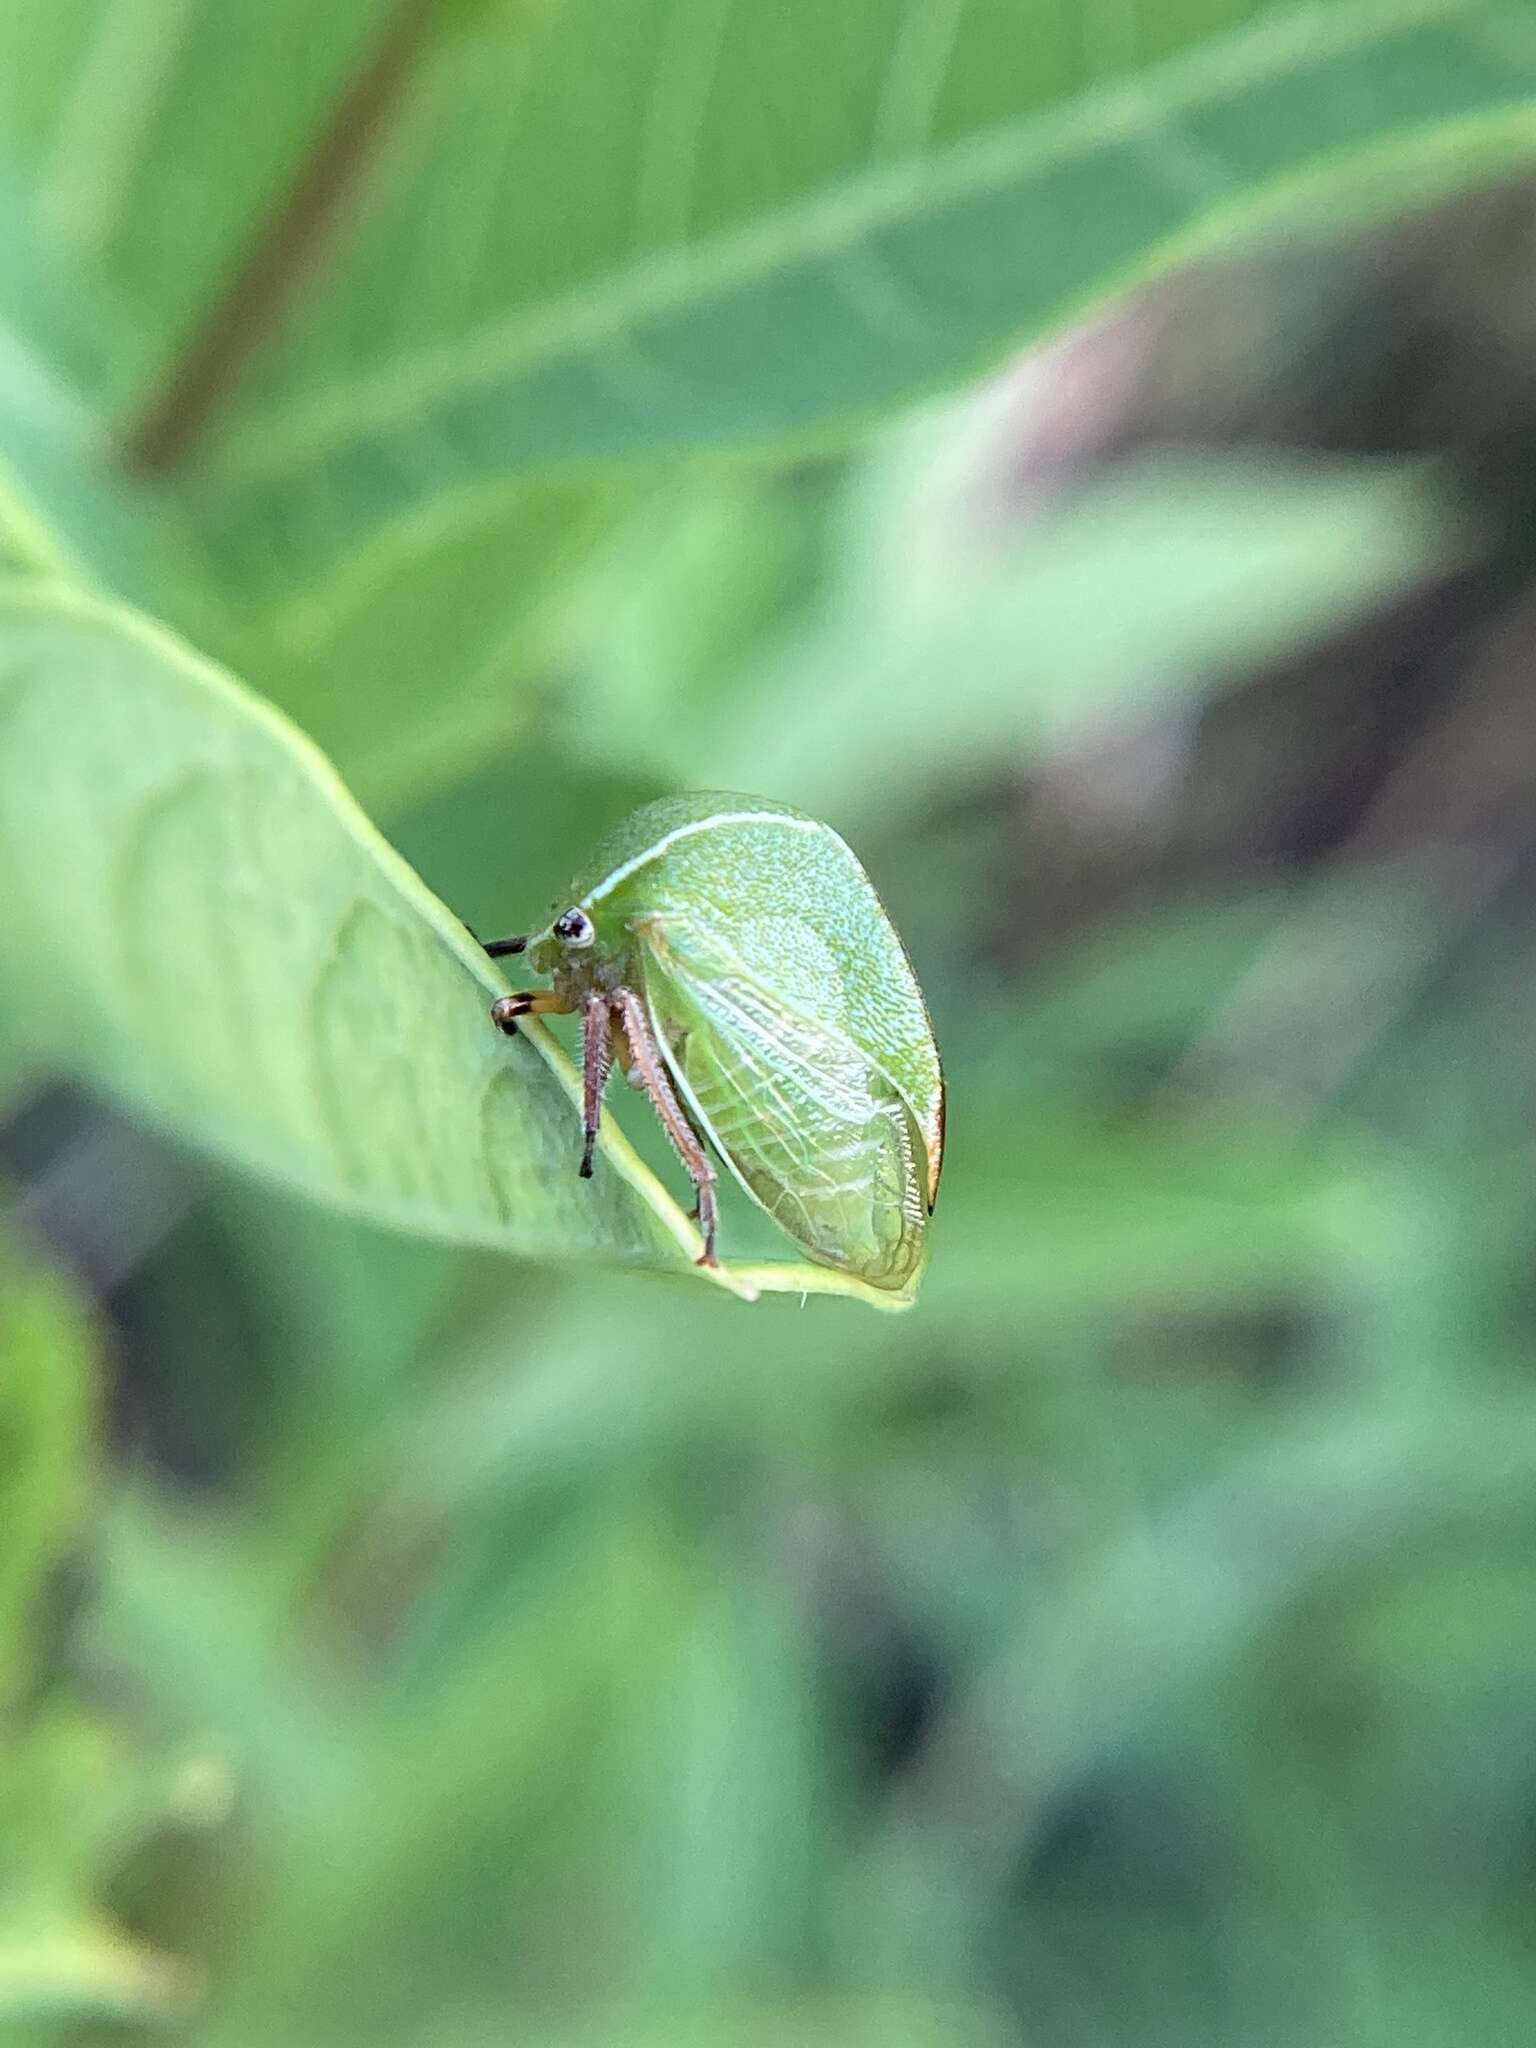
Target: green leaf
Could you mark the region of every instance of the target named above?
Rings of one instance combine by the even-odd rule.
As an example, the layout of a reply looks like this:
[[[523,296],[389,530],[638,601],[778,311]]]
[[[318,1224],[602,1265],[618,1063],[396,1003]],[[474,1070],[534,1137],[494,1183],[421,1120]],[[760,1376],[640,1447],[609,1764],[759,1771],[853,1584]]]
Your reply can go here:
[[[1316,7],[1126,4],[1103,27],[1098,12],[1059,4],[1024,20],[1013,0],[901,8],[881,0],[829,10],[814,0],[749,10],[707,0],[683,18],[654,0],[615,13],[606,0],[567,0],[563,6],[509,9],[499,33],[448,41],[423,85],[361,232],[243,390],[210,452],[205,519],[240,556],[313,547],[317,523],[344,535],[453,477],[825,432],[978,367],[1070,311],[1200,245],[1232,238],[1304,177],[1299,214],[1326,227],[1341,203],[1455,184],[1532,148],[1536,37],[1523,10],[1468,0]]]
[[[91,1466],[96,1374],[95,1342],[84,1308],[64,1279],[34,1258],[8,1232],[0,1233],[0,1525],[6,1532],[0,1551],[0,1704],[9,1701],[31,1676],[36,1628],[47,1578],[80,1528]]]
[[[954,1998],[876,1993],[838,1998],[718,2002],[669,2003],[664,2010],[605,2009],[596,2018],[537,2026],[529,2035],[530,2048],[1000,2048],[1016,2033],[1002,2014]],[[466,2032],[451,2048],[491,2048],[497,2032],[489,2020],[483,2031]]]
[[[1425,1540],[1467,1530],[1506,1529],[1527,1542],[1531,1510],[1530,1409],[1507,1395],[1494,1403],[1473,1392],[1425,1400],[1419,1389],[1387,1403],[1319,1405],[1226,1465],[1215,1484],[1191,1487],[1167,1511],[1075,1559],[1072,1573],[1027,1615],[1014,1641],[960,1706],[946,1735],[961,1755],[986,1759],[958,1804],[957,1826],[974,1828],[973,1847],[994,1821],[1015,1858],[1026,1827],[1045,1820],[1053,1797],[1091,1760],[1146,1732],[1195,1684],[1209,1685],[1219,1665],[1308,1594],[1338,1584],[1345,1569],[1421,1557]]]
[[[605,534],[626,494],[598,484],[530,482],[431,497],[416,516],[395,521],[320,576],[255,607],[210,612],[203,636],[295,719],[332,759],[368,809],[392,813],[452,786],[524,732],[542,708],[542,675],[561,592],[593,543]]]
[[[0,848],[9,883],[0,910],[0,944],[21,1027],[41,1056],[95,1082],[203,1147],[342,1211],[424,1235],[552,1259],[577,1258],[690,1273],[699,1240],[690,1223],[611,1126],[595,1182],[575,1176],[577,1080],[547,1033],[536,1027],[505,1041],[486,1014],[501,984],[470,936],[366,823],[320,756],[279,718],[161,632],[126,613],[47,589],[0,586]],[[720,1283],[864,1294],[837,1274],[786,1264]]]
[[[94,2019],[147,2023],[185,2018],[197,1990],[192,1974],[173,1961],[131,1941],[107,1922],[84,1917],[11,1931],[0,1926],[0,2023]]]
[[[102,458],[100,424],[88,399],[82,360],[108,324],[70,290],[33,227],[20,194],[0,169],[0,564],[92,581],[137,599],[164,593],[170,561],[161,507],[138,499],[109,474]]]
[[[302,0],[272,0],[255,10],[171,0],[12,0],[0,25],[0,146],[33,193],[36,219],[58,266],[100,295],[112,315],[100,334],[93,396],[109,408],[121,407],[163,374],[174,350],[197,325],[296,177],[319,127],[389,11],[388,0],[335,0],[319,9]]]
[[[1411,468],[1346,463],[1195,461],[1147,462],[1010,528],[978,532],[976,517],[952,519],[944,547],[921,555],[902,526],[921,496],[921,473],[894,504],[864,489],[849,508],[846,581],[825,611],[749,668],[713,718],[668,733],[669,771],[708,787],[766,787],[807,808],[853,823],[861,804],[882,818],[894,799],[993,765],[1001,748],[1028,759],[1070,734],[1166,714],[1170,703],[1332,633],[1453,562],[1466,546],[1424,477]]]
[[[91,1902],[101,1865],[142,1832],[145,1805],[142,1784],[121,1739],[68,1702],[57,1682],[53,1644],[58,1625],[55,1573],[66,1557],[82,1546],[96,1466],[98,1343],[87,1308],[66,1276],[43,1262],[11,1215],[0,1209],[0,1565],[0,1708],[5,1718],[5,1769],[0,1775],[0,2026],[45,2016],[160,2017],[173,2008],[188,1988],[181,1971],[96,1918]]]

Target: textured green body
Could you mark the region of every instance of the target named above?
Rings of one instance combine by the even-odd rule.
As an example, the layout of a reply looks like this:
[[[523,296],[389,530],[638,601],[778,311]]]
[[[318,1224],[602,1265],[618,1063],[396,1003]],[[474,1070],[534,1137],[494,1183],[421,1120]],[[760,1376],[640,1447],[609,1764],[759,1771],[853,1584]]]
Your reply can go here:
[[[640,991],[669,1069],[696,1124],[745,1189],[808,1255],[882,1288],[905,1289],[919,1270],[939,1175],[943,1138],[943,1078],[929,1020],[914,974],[880,900],[851,851],[833,830],[793,810],[755,798],[712,793],[664,800],[638,811],[605,840],[564,901],[592,918],[596,938],[578,955],[547,930],[530,944],[530,959],[574,1003],[590,989],[628,985]]]

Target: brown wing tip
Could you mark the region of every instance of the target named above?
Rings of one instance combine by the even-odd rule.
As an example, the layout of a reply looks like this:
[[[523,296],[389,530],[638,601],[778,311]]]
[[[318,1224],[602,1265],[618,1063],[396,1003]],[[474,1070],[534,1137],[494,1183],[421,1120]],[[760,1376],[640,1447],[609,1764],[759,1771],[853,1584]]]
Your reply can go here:
[[[936,1110],[931,1129],[927,1134],[927,1204],[930,1215],[934,1210],[942,1167],[945,1136],[947,1095],[941,1078]]]

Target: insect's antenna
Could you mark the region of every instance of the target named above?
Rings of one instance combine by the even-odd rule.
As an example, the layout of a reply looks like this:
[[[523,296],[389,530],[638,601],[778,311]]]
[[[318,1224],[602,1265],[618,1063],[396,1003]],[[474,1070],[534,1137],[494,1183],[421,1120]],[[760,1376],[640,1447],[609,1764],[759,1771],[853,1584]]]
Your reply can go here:
[[[522,953],[526,949],[528,942],[528,935],[521,935],[481,943],[486,954],[493,958],[498,958]]]

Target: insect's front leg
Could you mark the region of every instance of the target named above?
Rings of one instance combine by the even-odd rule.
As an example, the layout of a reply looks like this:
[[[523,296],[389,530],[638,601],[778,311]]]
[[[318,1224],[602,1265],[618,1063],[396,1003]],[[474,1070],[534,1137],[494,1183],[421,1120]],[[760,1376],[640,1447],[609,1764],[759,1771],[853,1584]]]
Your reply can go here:
[[[571,1006],[551,990],[516,992],[499,998],[491,1006],[491,1019],[506,1035],[515,1035],[519,1018],[530,1015],[568,1014]]]
[[[584,1000],[582,1010],[583,1034],[583,1127],[584,1144],[579,1170],[580,1177],[591,1178],[594,1149],[600,1126],[602,1099],[612,1062],[613,1052],[610,1029],[611,1017],[611,998],[593,991]]]
[[[475,943],[490,957],[499,958],[521,953],[526,950],[528,943],[528,934],[502,938],[483,942],[473,927],[461,920],[464,929]]]

